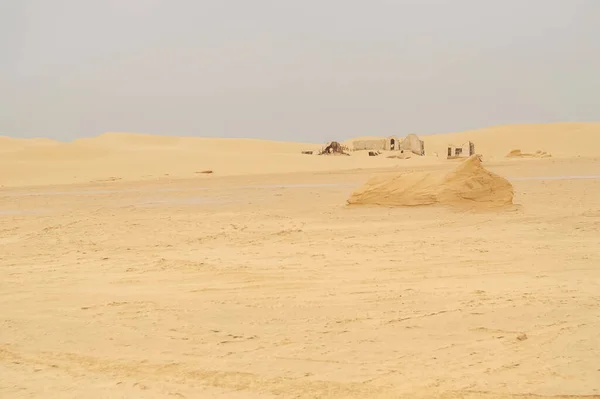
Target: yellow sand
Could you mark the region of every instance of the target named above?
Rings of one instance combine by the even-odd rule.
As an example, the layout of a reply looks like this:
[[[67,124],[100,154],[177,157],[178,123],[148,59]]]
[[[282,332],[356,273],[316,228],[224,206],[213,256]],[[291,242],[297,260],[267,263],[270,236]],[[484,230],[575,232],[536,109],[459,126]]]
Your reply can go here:
[[[66,144],[47,140],[0,139],[0,248],[0,398],[235,398],[435,398],[502,399],[599,398],[600,320],[600,260],[598,232],[600,228],[600,179],[534,180],[538,176],[600,175],[600,131],[597,124],[561,125],[498,128],[439,136],[422,136],[428,149],[472,139],[483,156],[485,169],[509,180],[514,187],[514,212],[459,212],[443,207],[384,207],[344,206],[349,195],[371,178],[407,172],[449,173],[461,163],[431,156],[399,160],[358,154],[347,157],[302,156],[301,150],[319,149],[322,145],[243,140],[222,140],[111,134]],[[552,159],[506,159],[506,154],[514,148],[549,151]]]
[[[557,123],[555,124],[513,125],[501,126],[444,135],[440,134],[420,136],[425,142],[426,151],[437,152],[441,155],[445,155],[448,144],[460,145],[468,141],[474,142],[477,153],[493,159],[502,158],[513,149],[541,149],[558,157],[566,157],[581,156],[586,157],[599,155],[600,133],[600,123]]]
[[[510,152],[505,156],[508,158],[550,158],[552,155],[544,151],[540,150],[539,150],[534,153],[525,153],[523,152],[519,149],[515,149]]]
[[[76,140],[71,143],[61,143],[45,139],[22,139],[0,138],[0,186],[14,186],[83,183],[115,178],[128,181],[153,180],[164,178],[193,178],[199,170],[213,170],[218,176],[344,170],[401,166],[408,164],[412,166],[435,165],[445,161],[446,146],[451,143],[458,145],[469,140],[475,143],[477,153],[483,155],[486,161],[502,160],[514,148],[542,148],[555,157],[600,156],[600,123],[565,124],[504,126],[467,132],[419,136],[425,141],[426,157],[413,156],[410,160],[390,158],[386,156],[368,157],[367,152],[354,153],[352,157],[330,157],[308,156],[300,153],[304,150],[318,151],[328,141],[325,136],[322,144],[293,143],[243,139],[223,139],[155,136],[125,133],[107,133],[94,138]]]
[[[438,204],[465,208],[496,208],[512,206],[514,194],[512,185],[504,178],[485,169],[477,155],[473,155],[451,171],[409,172],[400,173],[393,175],[373,178],[353,193],[348,200],[348,204],[353,205],[415,206],[431,205]]]

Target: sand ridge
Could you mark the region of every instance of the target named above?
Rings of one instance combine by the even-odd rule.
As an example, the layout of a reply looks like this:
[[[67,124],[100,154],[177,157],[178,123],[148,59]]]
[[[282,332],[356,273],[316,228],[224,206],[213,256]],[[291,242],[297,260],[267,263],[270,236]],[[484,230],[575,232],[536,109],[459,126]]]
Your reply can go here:
[[[514,190],[512,184],[502,177],[485,169],[482,165],[480,156],[474,155],[461,163],[449,172],[442,170],[423,172],[405,172],[390,176],[376,177],[370,180],[354,192],[347,201],[349,205],[417,206],[432,205],[436,204],[463,208],[490,209],[506,208],[513,205]]]

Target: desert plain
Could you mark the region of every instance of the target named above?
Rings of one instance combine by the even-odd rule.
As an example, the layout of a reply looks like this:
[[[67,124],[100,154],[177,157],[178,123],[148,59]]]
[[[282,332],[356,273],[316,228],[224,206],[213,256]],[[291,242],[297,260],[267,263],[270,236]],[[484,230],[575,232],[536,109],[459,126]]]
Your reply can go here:
[[[323,144],[270,142],[261,140],[176,137],[113,133],[67,143],[44,139],[0,139],[0,398],[600,398],[600,123],[568,123],[564,124],[503,126],[460,133],[423,135],[427,156],[398,159],[355,153],[349,156],[302,155],[301,150],[318,150]],[[403,207],[347,206],[348,196],[369,178],[407,172],[451,169],[461,161],[444,159],[447,144],[473,141],[485,167],[513,184],[515,208],[509,210],[461,211],[441,206]],[[542,150],[552,157],[506,158],[515,149],[532,154]]]

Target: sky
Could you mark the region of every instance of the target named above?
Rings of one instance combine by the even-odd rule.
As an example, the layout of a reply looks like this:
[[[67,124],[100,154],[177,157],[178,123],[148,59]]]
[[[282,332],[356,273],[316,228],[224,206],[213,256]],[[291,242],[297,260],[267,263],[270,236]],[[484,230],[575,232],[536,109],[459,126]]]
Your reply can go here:
[[[585,121],[600,121],[600,0],[107,0],[0,0],[0,135],[19,137],[48,137],[66,141],[110,131],[209,137],[243,137],[290,141],[323,142],[367,135],[393,135],[443,133],[504,124]]]

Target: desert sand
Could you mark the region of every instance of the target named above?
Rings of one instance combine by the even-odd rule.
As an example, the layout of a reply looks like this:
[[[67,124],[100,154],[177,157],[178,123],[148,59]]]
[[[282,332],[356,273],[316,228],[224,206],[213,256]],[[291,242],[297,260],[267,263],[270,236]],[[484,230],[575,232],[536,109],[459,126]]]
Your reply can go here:
[[[420,172],[410,171],[375,177],[353,192],[347,202],[351,205],[372,205],[396,207],[439,205],[465,210],[485,210],[514,207],[514,188],[508,180],[486,169],[483,165],[479,155],[472,155],[450,171],[440,170]]]
[[[302,150],[318,150],[323,144],[282,143],[253,140],[168,137],[115,133],[63,143],[45,139],[0,138],[0,398],[11,398],[473,398],[600,398],[600,124],[566,124],[507,126],[457,133],[423,135],[427,156],[398,159],[355,153],[348,157],[301,155]],[[474,141],[486,172],[507,180],[515,207],[468,210],[445,206],[445,197],[426,206],[402,206],[403,202],[352,206],[346,202],[371,180],[389,182],[403,175],[449,176],[465,161],[445,160],[445,145]],[[505,157],[516,148],[529,155],[543,150],[553,157]],[[471,180],[460,178],[460,190]]]

